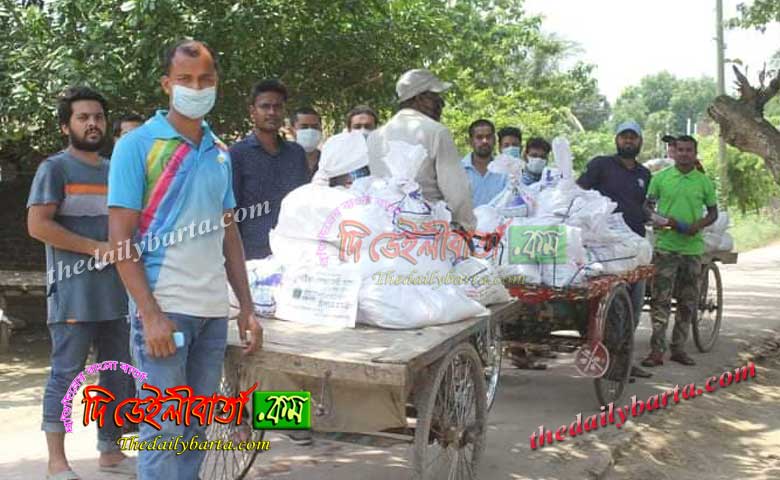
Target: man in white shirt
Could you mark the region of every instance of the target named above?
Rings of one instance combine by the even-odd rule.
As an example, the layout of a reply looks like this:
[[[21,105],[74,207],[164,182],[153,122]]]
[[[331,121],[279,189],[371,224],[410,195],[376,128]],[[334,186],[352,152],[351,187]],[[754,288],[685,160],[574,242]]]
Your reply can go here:
[[[439,122],[444,105],[444,101],[440,94],[450,88],[451,84],[440,80],[427,69],[415,69],[402,74],[396,85],[396,91],[399,98],[400,110],[384,125],[370,134],[368,139],[369,165],[372,175],[386,178],[390,173],[383,160],[388,148],[387,141],[401,141],[424,146],[427,152],[427,156],[421,167],[416,179],[426,200],[434,202],[444,200],[452,212],[453,222],[471,232],[477,224],[473,212],[471,190],[467,176],[461,164],[461,158],[449,129]]]

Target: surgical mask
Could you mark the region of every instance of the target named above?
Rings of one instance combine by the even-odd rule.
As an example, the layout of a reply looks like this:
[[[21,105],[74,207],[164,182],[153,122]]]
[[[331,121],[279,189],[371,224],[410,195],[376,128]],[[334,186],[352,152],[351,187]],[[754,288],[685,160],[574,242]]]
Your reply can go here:
[[[194,120],[202,118],[211,111],[214,105],[216,97],[216,87],[210,87],[199,90],[193,89],[179,85],[174,85],[172,91],[172,104],[174,109],[181,114],[189,118]]]
[[[527,170],[532,173],[537,174],[541,174],[545,167],[547,162],[544,158],[536,157],[529,157],[527,160]]]
[[[316,149],[319,144],[322,137],[321,131],[310,128],[305,129],[301,129],[296,132],[296,142],[302,146],[307,153],[311,153]]]
[[[504,149],[503,152],[504,153],[515,158],[521,158],[521,151],[520,147],[516,146],[511,146]]]
[[[364,128],[362,129],[358,129],[354,131],[361,133],[366,139],[367,139],[371,132],[371,130]]]

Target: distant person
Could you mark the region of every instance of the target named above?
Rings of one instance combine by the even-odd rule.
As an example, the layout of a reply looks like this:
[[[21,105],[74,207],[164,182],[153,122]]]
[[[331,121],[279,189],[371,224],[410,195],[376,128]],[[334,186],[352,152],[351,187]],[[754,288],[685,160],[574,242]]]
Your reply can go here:
[[[215,103],[219,78],[216,53],[200,41],[183,40],[170,47],[163,57],[161,85],[168,98],[169,110],[160,110],[145,124],[121,138],[112,157],[108,194],[110,239],[113,245],[133,244],[139,238],[140,253],[131,248],[131,257],[117,261],[117,267],[130,297],[131,346],[135,366],[149,376],[143,381],[164,391],[182,385],[192,387],[193,395],[209,397],[218,391],[227,342],[229,305],[228,282],[239,301],[238,332],[245,344],[244,353],[254,352],[262,344],[262,329],[254,313],[241,238],[233,216],[235,203],[232,186],[231,158],[228,149],[212,131],[205,119]],[[183,454],[172,451],[143,449],[138,454],[138,480],[196,479],[206,451],[190,450]],[[139,427],[139,442],[153,442],[156,437],[164,439],[179,438],[186,443],[196,437],[204,439],[206,427],[193,420],[189,424],[157,417],[161,430],[143,421]],[[184,336],[184,346],[177,349],[173,335],[176,331]],[[141,399],[153,397],[138,386]]]
[[[469,140],[473,151],[466,155],[461,161],[469,179],[471,187],[473,208],[488,203],[505,188],[507,181],[507,175],[488,171],[488,165],[494,159],[493,150],[495,146],[495,129],[493,123],[485,119],[480,119],[473,122],[469,127]]]
[[[498,132],[499,151],[507,155],[520,159],[522,155],[522,133],[520,129],[515,127],[503,127]]]
[[[283,125],[288,94],[286,87],[277,80],[265,80],[254,85],[249,98],[249,113],[254,130],[242,140],[230,147],[233,175],[233,190],[238,208],[243,208],[256,214],[238,223],[247,259],[261,259],[271,255],[269,233],[276,225],[283,198],[291,191],[309,181],[309,174],[305,150],[297,143],[285,140],[280,134],[280,129]]]
[[[113,128],[112,128],[114,143],[115,143],[123,136],[144,123],[144,118],[137,114],[132,113],[130,114],[126,114],[117,119],[113,123]]]
[[[599,156],[589,161],[584,172],[577,181],[578,185],[584,189],[594,189],[617,204],[616,212],[620,212],[629,228],[641,237],[646,237],[645,224],[648,218],[644,207],[652,173],[637,160],[643,144],[642,132],[639,124],[633,121],[628,121],[620,124],[616,129],[615,144],[617,150],[615,155]],[[646,282],[643,278],[629,286],[634,317],[634,329],[638,327],[644,302]],[[632,366],[631,375],[637,377],[648,378],[653,375],[638,366]]]
[[[379,123],[379,118],[375,111],[366,105],[358,105],[347,113],[346,121],[347,131],[359,131],[367,138],[371,131],[375,130]]]
[[[539,137],[532,137],[527,143],[524,152],[524,159],[526,164],[522,174],[522,182],[527,186],[540,181],[545,167],[547,166],[548,158],[552,148],[549,142]]]
[[[420,185],[424,197],[431,202],[444,200],[452,212],[453,223],[471,233],[477,224],[474,216],[469,181],[461,163],[461,159],[449,129],[439,122],[445,103],[440,94],[449,89],[451,84],[442,81],[426,69],[415,69],[406,72],[399,79],[396,86],[400,109],[387,123],[370,134],[368,139],[369,165],[373,176],[386,177],[391,173],[383,160],[387,151],[389,141],[401,141],[415,145],[421,145],[426,149],[427,155],[417,175],[417,181]]]
[[[701,258],[705,248],[701,230],[716,221],[718,216],[717,203],[714,184],[706,175],[696,169],[697,141],[691,136],[683,135],[675,139],[675,165],[655,174],[652,179],[648,193],[648,202],[656,205],[657,215],[654,224],[655,247],[653,261],[655,272],[652,291],[651,314],[653,330],[650,353],[641,364],[650,367],[662,365],[667,346],[666,332],[671,308],[671,299],[676,289],[678,294],[677,314],[672,336],[670,359],[684,365],[695,365],[695,361],[684,350],[690,328],[698,311]],[[702,211],[706,208],[707,214],[702,218]]]
[[[130,363],[129,342],[129,326],[126,320],[128,306],[126,292],[114,265],[97,270],[96,258],[102,259],[108,250],[108,210],[106,201],[109,164],[98,153],[107,139],[106,100],[97,92],[86,87],[75,87],[67,90],[58,100],[57,111],[60,129],[69,139],[67,148],[43,161],[37,171],[31,187],[28,203],[28,229],[30,236],[45,243],[47,270],[47,322],[52,344],[51,357],[51,370],[44,393],[42,429],[45,433],[48,450],[47,478],[79,479],[71,469],[65,453],[65,427],[61,418],[63,407],[62,401],[71,383],[84,368],[91,346],[95,346],[98,359]],[[102,472],[135,473],[135,461],[122,453],[116,443],[123,433],[112,421],[107,421],[103,428],[98,428],[99,467]],[[100,371],[99,384],[119,397],[107,407],[106,418],[113,418],[114,409],[127,392],[133,391],[131,379],[123,371]],[[80,403],[76,398],[72,403],[74,407]]]
[[[309,180],[311,180],[318,169],[318,165],[321,152],[318,148],[322,140],[322,124],[320,115],[316,110],[310,107],[302,107],[295,111],[290,120],[295,137],[295,141],[305,150],[309,175]]]

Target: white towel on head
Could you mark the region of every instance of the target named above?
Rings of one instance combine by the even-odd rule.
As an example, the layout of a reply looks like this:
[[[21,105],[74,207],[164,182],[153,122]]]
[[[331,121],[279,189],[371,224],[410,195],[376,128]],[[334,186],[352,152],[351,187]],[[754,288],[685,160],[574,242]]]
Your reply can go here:
[[[329,179],[350,173],[368,165],[368,151],[365,137],[359,132],[348,132],[335,135],[327,140],[322,147],[318,170],[312,183],[327,184]]]

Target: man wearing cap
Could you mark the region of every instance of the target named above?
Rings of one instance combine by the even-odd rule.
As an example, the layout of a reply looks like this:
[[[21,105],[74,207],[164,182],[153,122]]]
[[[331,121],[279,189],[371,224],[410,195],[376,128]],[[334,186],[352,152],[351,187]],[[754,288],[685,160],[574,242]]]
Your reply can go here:
[[[644,207],[647,191],[651,177],[651,172],[636,160],[642,146],[642,135],[640,126],[634,121],[628,121],[620,124],[617,129],[615,141],[617,151],[616,155],[595,157],[586,165],[586,170],[577,181],[578,185],[585,189],[594,189],[618,204],[616,212],[621,212],[626,223],[634,232],[643,237],[645,236],[645,224],[647,217]],[[645,280],[641,280],[629,286],[634,314],[634,330],[638,326],[644,300]],[[646,378],[652,374],[634,365],[631,375]]]
[[[476,225],[476,220],[473,214],[471,194],[469,182],[461,163],[461,159],[449,129],[439,122],[445,102],[439,94],[450,88],[451,84],[440,80],[429,71],[424,69],[415,69],[402,74],[396,85],[396,91],[399,97],[400,109],[386,124],[369,135],[368,142],[370,169],[373,175],[386,178],[390,173],[383,160],[384,156],[388,149],[388,141],[402,141],[412,144],[422,145],[427,151],[427,156],[421,167],[416,179],[421,187],[423,195],[428,201],[444,200],[452,212],[453,221],[468,231],[473,231]]]

